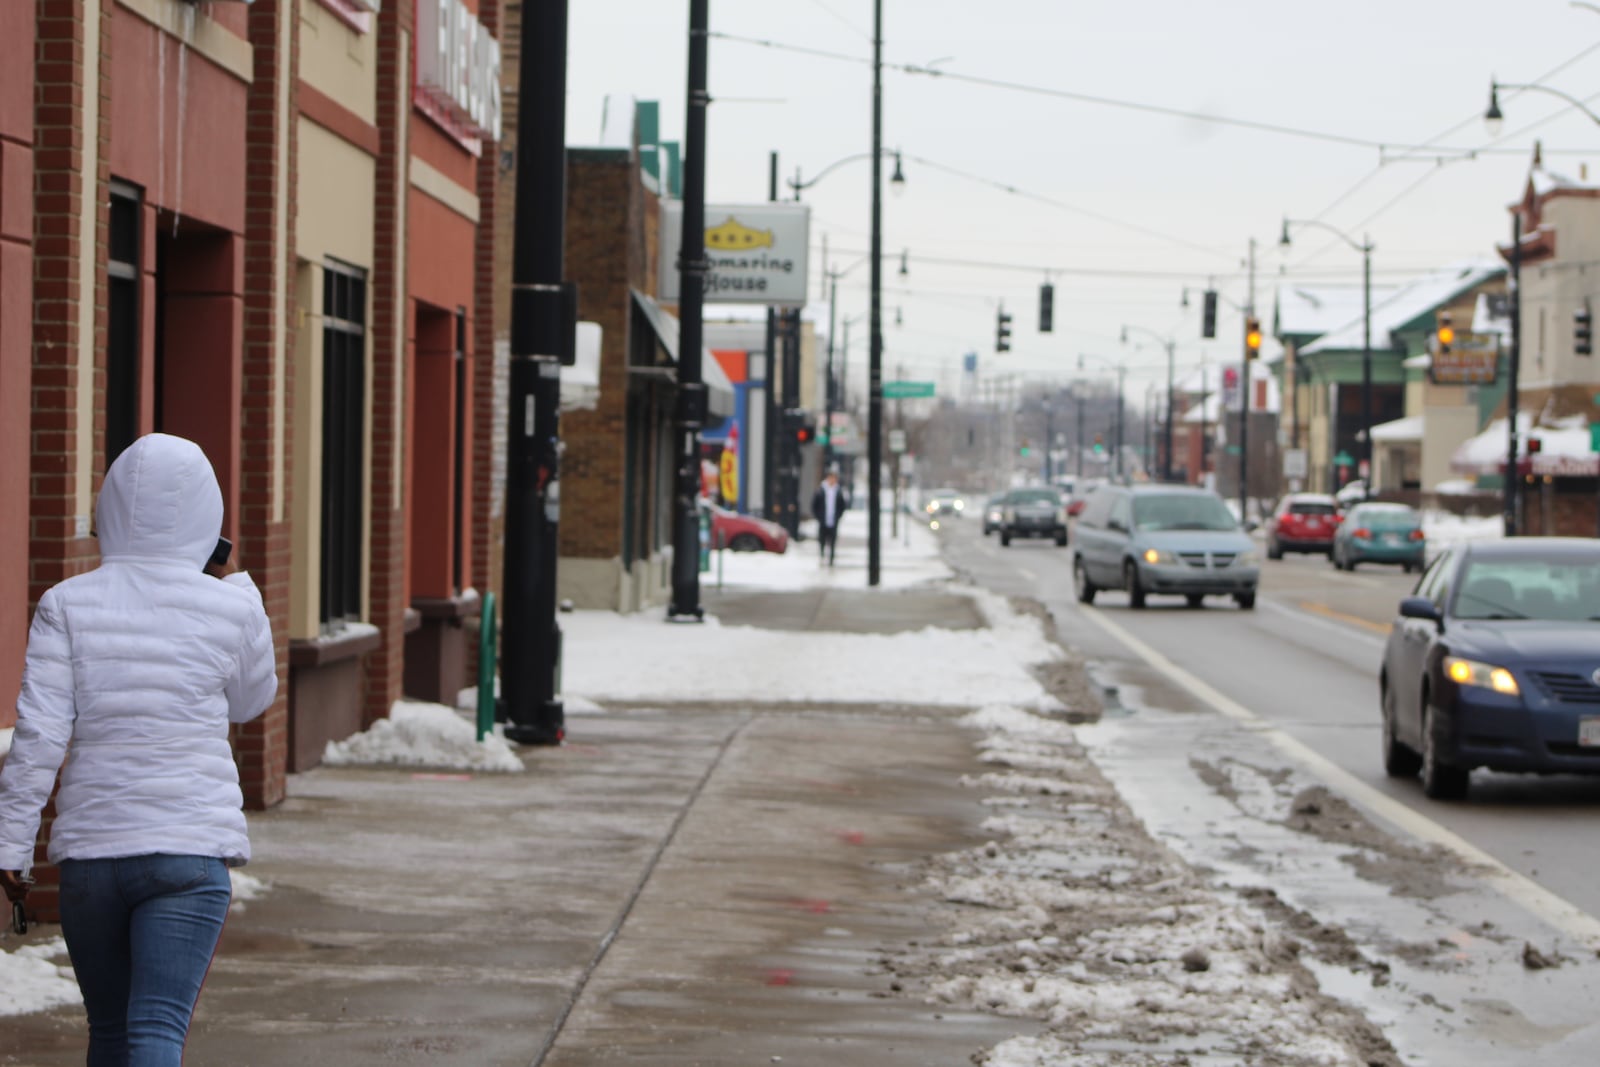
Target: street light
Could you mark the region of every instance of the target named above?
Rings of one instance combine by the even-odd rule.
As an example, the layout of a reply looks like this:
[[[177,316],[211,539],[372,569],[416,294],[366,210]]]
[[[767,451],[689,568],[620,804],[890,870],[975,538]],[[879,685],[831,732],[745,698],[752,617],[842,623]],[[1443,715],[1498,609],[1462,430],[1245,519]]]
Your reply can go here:
[[[1175,339],[1162,336],[1144,327],[1123,325],[1121,335],[1122,344],[1127,344],[1130,330],[1143,333],[1153,338],[1165,347],[1167,355],[1167,393],[1164,438],[1165,455],[1162,467],[1162,480],[1169,483],[1172,479],[1172,470],[1174,435],[1175,362]],[[1185,290],[1183,299],[1187,300],[1187,291]]]
[[[837,160],[823,168],[818,174],[807,180],[802,180],[797,169],[795,178],[789,179],[787,183],[794,193],[794,199],[799,201],[801,192],[812,187],[836,169],[844,164],[874,157],[874,152],[864,152],[850,155]],[[903,174],[901,162],[901,153],[897,150],[894,154],[894,169],[889,181],[892,192],[898,196],[903,194],[906,180]],[[883,155],[883,150],[879,149],[878,155]]]
[[[1290,226],[1321,228],[1335,235],[1363,255],[1363,343],[1362,366],[1362,439],[1361,450],[1366,466],[1366,472],[1363,478],[1363,496],[1371,499],[1374,476],[1371,433],[1373,425],[1372,406],[1371,299],[1371,255],[1375,247],[1368,236],[1359,244],[1339,229],[1318,220],[1293,220],[1284,217],[1280,245],[1286,248],[1291,245]],[[1491,94],[1491,108],[1495,109],[1494,90]]]
[[[1498,137],[1504,123],[1504,117],[1499,105],[1498,94],[1500,89],[1543,92],[1558,97],[1580,111],[1597,124],[1600,124],[1600,117],[1581,100],[1559,89],[1536,83],[1499,83],[1492,78],[1489,104],[1484,116],[1485,127],[1491,138]]]

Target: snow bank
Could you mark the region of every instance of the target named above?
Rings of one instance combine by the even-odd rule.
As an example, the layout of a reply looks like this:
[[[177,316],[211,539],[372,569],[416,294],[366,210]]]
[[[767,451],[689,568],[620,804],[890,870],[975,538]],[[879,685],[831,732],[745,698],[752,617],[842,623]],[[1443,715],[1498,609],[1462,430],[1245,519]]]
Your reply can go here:
[[[237,868],[230,868],[229,872],[232,889],[232,900],[229,912],[243,912],[247,903],[264,895],[269,887],[267,883]]]
[[[82,1004],[81,997],[71,966],[54,960],[66,961],[67,953],[64,939],[58,937],[42,943],[21,946],[9,952],[0,951],[0,1017],[44,1011],[59,1006]]]
[[[368,730],[341,741],[329,741],[323,755],[323,763],[335,766],[364,765],[394,765],[491,772],[523,772],[524,766],[501,735],[489,734],[479,743],[474,725],[454,710],[441,705],[401,700],[394,704],[389,718],[377,721]]]
[[[1423,529],[1430,555],[1466,541],[1501,539],[1504,534],[1504,524],[1501,516],[1473,517],[1458,516],[1447,512],[1430,511],[1423,515]]]
[[[866,582],[868,519],[864,506],[859,505],[845,513],[840,526],[840,535],[833,568],[822,568],[814,535],[814,522],[800,524],[803,530],[812,529],[813,535],[803,542],[792,542],[782,555],[763,552],[745,553],[724,550],[712,553],[711,570],[701,575],[702,587],[747,589],[796,590],[831,584],[860,589]],[[892,516],[887,506],[880,515],[880,588],[894,590],[946,580],[954,574],[940,556],[938,537],[919,516],[900,516],[899,536],[891,537]]]
[[[14,733],[14,728],[5,728],[0,730],[0,759],[2,759],[9,753]]]

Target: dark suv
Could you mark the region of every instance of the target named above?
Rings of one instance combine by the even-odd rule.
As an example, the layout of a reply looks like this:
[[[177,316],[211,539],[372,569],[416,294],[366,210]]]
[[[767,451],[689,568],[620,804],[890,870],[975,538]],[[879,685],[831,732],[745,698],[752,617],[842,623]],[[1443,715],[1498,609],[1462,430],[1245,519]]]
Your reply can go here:
[[[1007,493],[1001,505],[1002,514],[999,529],[1001,546],[1008,546],[1013,537],[1053,538],[1059,547],[1068,544],[1067,517],[1061,497],[1055,489],[1045,487],[1012,490]]]

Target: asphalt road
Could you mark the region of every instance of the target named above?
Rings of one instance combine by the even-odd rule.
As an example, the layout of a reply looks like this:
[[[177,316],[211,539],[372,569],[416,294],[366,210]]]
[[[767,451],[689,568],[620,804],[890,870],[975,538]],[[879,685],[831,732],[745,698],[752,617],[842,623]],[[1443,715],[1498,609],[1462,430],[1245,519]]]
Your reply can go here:
[[[1474,772],[1469,801],[1443,804],[1424,797],[1417,782],[1387,779],[1380,764],[1377,676],[1384,640],[1397,603],[1417,581],[1397,568],[1369,565],[1352,574],[1336,571],[1322,557],[1296,556],[1265,562],[1260,596],[1255,611],[1240,611],[1228,599],[1209,599],[1201,610],[1188,609],[1182,599],[1152,597],[1145,611],[1130,610],[1124,593],[1102,593],[1091,610],[1077,604],[1071,590],[1071,552],[1046,541],[1021,541],[1002,549],[996,536],[982,537],[978,522],[955,522],[944,531],[948,559],[977,582],[997,592],[1036,597],[1051,610],[1066,641],[1092,659],[1124,664],[1123,676],[1143,685],[1125,665],[1164,657],[1174,668],[1140,698],[1173,711],[1217,711],[1216,702],[1173,680],[1180,675],[1201,682],[1262,723],[1270,724],[1361,783],[1464,841],[1590,916],[1600,916],[1600,880],[1593,875],[1594,816],[1600,809],[1600,778],[1517,776]]]

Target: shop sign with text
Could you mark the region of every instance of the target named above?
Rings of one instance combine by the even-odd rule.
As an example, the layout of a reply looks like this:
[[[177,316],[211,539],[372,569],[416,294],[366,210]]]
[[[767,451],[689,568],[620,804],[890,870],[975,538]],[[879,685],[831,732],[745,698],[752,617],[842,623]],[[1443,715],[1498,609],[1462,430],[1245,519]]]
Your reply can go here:
[[[416,55],[417,95],[434,117],[459,127],[460,131],[477,138],[498,140],[501,133],[501,51],[499,43],[461,0],[417,0]]]
[[[710,266],[705,283],[704,302],[794,306],[803,306],[807,300],[807,254],[809,235],[809,208],[803,204],[765,204],[737,206],[707,205],[705,209],[705,253]],[[661,301],[675,303],[680,299],[679,253],[682,246],[682,201],[670,200],[662,202],[660,243],[659,292]]]

